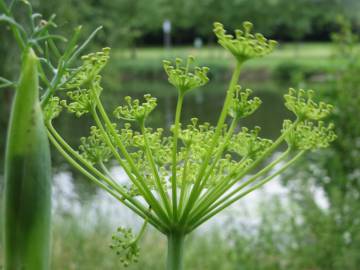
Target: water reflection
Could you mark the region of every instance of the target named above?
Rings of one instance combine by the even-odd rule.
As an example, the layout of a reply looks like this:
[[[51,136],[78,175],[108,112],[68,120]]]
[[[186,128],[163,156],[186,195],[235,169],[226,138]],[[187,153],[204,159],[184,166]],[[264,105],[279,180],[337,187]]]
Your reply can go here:
[[[67,171],[57,173],[54,177],[53,205],[56,216],[72,216],[70,217],[85,219],[86,223],[81,222],[81,225],[84,229],[91,228],[97,224],[99,217],[106,217],[107,224],[114,228],[119,225],[123,226],[140,227],[142,220],[124,205],[108,194],[104,191],[99,189],[94,189],[90,197],[84,198],[84,191],[78,193],[76,185],[79,181],[84,182]],[[247,196],[217,215],[215,219],[211,219],[205,224],[200,227],[200,232],[204,232],[216,226],[224,226],[230,217],[236,217],[232,222],[243,223],[253,226],[258,225],[261,221],[257,213],[258,207],[264,199],[274,195],[281,196],[281,203],[288,204],[288,190],[277,181],[279,177],[277,177],[263,188],[252,193]],[[123,184],[130,181],[121,167],[115,166],[110,169],[112,178]],[[278,169],[279,163],[273,171]]]

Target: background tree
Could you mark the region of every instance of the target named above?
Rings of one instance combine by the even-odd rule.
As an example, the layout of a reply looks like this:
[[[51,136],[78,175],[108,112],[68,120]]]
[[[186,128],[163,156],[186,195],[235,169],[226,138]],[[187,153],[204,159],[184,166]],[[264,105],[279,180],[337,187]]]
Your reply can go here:
[[[360,247],[360,219],[358,214],[360,210],[360,143],[360,128],[354,116],[360,114],[360,79],[358,75],[360,71],[360,52],[358,46],[358,37],[352,33],[349,21],[340,18],[340,31],[332,36],[336,46],[336,52],[346,59],[346,65],[337,69],[333,75],[332,82],[333,87],[323,92],[324,97],[332,101],[336,108],[332,120],[335,124],[338,137],[333,146],[320,155],[313,153],[308,154],[307,160],[311,160],[310,165],[300,164],[302,170],[295,169],[289,173],[289,179],[295,178],[299,181],[289,183],[300,210],[298,219],[302,220],[301,224],[294,222],[292,234],[299,233],[299,239],[293,251],[296,255],[296,259],[301,266],[325,269],[356,269],[360,263],[360,259],[356,254]],[[323,196],[327,204],[325,208],[319,205],[319,191]],[[312,192],[315,186],[317,192]]]

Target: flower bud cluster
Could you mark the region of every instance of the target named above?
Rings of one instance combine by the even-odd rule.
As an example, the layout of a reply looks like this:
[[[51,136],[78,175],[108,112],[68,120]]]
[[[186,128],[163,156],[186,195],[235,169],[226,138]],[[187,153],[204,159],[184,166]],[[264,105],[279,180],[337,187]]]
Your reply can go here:
[[[218,43],[232,54],[239,62],[243,62],[249,59],[264,56],[272,52],[277,43],[276,41],[266,39],[263,35],[258,33],[252,35],[251,31],[253,27],[252,23],[248,22],[243,22],[243,30],[237,29],[235,31],[235,38],[233,35],[227,34],[222,24],[217,21],[214,25],[214,32],[218,39]]]
[[[94,53],[89,54],[82,57],[83,64],[79,68],[68,74],[68,81],[65,85],[65,89],[70,89],[89,88],[88,84],[92,82],[96,78],[107,63],[109,58],[110,48],[102,48],[102,51]]]
[[[96,105],[96,98],[99,97],[102,91],[101,82],[101,77],[99,74],[108,61],[109,57],[110,48],[105,48],[100,52],[92,53],[82,57],[83,63],[79,68],[73,70],[66,75],[62,89],[68,91],[66,93],[70,100],[69,102],[64,100],[60,101],[58,97],[52,97],[45,107],[46,114],[48,119],[57,117],[61,111],[60,106],[66,107],[69,112],[73,113],[78,117],[79,117],[90,112],[92,108]]]
[[[102,88],[100,85],[101,79],[100,75],[98,75],[91,84],[89,89],[80,89],[72,91],[67,92],[68,97],[72,101],[67,105],[64,101],[63,105],[67,107],[68,111],[75,114],[78,118],[79,117],[90,112],[92,108],[96,106],[96,97],[100,96],[101,92],[102,92]]]
[[[188,91],[202,86],[208,83],[209,79],[207,76],[209,69],[208,67],[195,67],[193,72],[190,71],[190,67],[195,58],[189,57],[187,61],[186,66],[182,66],[183,59],[177,58],[175,61],[175,66],[172,65],[170,61],[166,60],[163,61],[163,66],[165,71],[168,76],[168,81],[177,89],[181,92],[184,93]]]
[[[43,110],[43,113],[45,122],[50,122],[54,119],[59,116],[63,109],[63,108],[61,105],[60,98],[58,97],[51,97],[45,106]]]
[[[150,149],[152,157],[159,170],[159,175],[163,186],[167,185],[168,165],[171,161],[171,156],[172,142],[171,137],[163,136],[163,129],[159,128],[155,130],[151,128],[145,128],[143,133],[133,130],[130,123],[125,123],[123,128],[116,132],[118,137],[126,148],[137,167],[143,174],[149,189],[156,189],[155,180],[149,159],[146,154],[146,140]],[[136,186],[130,185],[130,195],[135,196],[139,193]]]
[[[245,159],[241,161],[235,160],[231,154],[227,153],[224,157],[219,160],[214,173],[215,177],[210,178],[206,186],[209,188],[213,185],[217,184],[220,181],[226,176],[239,174],[247,168],[253,161],[253,160],[249,158],[245,158]]]
[[[290,87],[288,94],[284,95],[285,101],[285,106],[297,116],[301,121],[306,119],[311,120],[320,120],[324,118],[330,114],[333,108],[333,106],[324,102],[317,103],[313,100],[314,92],[313,90],[308,90],[306,91],[302,89],[296,90]]]
[[[126,105],[120,106],[115,109],[113,113],[116,118],[118,119],[122,119],[127,121],[131,121],[142,122],[146,119],[149,114],[154,110],[157,105],[157,99],[153,97],[149,94],[145,94],[147,95],[144,95],[145,102],[141,103],[141,105],[139,99],[134,99],[134,100],[129,96],[125,96]]]
[[[215,127],[211,126],[209,122],[205,122],[202,124],[198,124],[198,118],[192,118],[191,120],[191,124],[187,125],[187,128],[183,129],[180,129],[179,134],[179,138],[183,143],[186,147],[187,146],[191,144],[204,144],[204,142],[209,143],[211,138],[214,133],[215,129]],[[173,125],[170,130],[173,131],[174,127]]]
[[[117,228],[117,233],[112,236],[112,243],[109,248],[113,249],[116,253],[116,254],[120,256],[120,260],[124,267],[128,267],[131,263],[137,262],[139,257],[140,252],[140,248],[139,248],[135,237],[133,234],[131,229],[129,229],[122,227]]]
[[[234,135],[233,136],[229,144],[228,149],[231,152],[235,153],[240,156],[246,158],[250,159],[255,160],[259,157],[273,144],[272,140],[262,138],[258,136],[261,129],[260,127],[255,127],[252,131],[245,127],[243,127],[240,132]]]
[[[286,132],[286,140],[289,146],[294,149],[305,150],[313,150],[319,148],[324,148],[328,147],[330,143],[336,139],[336,135],[334,132],[334,124],[325,125],[324,122],[320,121],[316,124],[310,121],[305,121],[301,122],[294,127],[294,123],[289,120],[285,120],[283,126],[282,133]]]
[[[210,125],[207,121],[202,124],[198,124],[198,118],[191,118],[192,123],[185,129],[181,129],[179,132],[179,139],[181,140],[185,147],[191,147],[191,156],[194,161],[199,160],[199,161],[203,159],[206,152],[210,146],[211,142],[213,136],[215,131],[215,127]]]
[[[88,137],[83,137],[80,139],[81,143],[82,144],[78,147],[83,157],[87,160],[93,164],[98,164],[102,162],[106,162],[111,158],[112,154],[111,150],[108,146],[104,141],[101,132],[97,127],[93,126],[90,129],[90,136]]]
[[[237,85],[236,88],[234,95],[232,99],[232,104],[229,110],[229,115],[234,118],[239,119],[246,117],[250,115],[256,111],[262,103],[260,99],[257,97],[250,99],[249,98],[252,93],[252,90],[248,89],[247,89],[243,91],[239,85]]]

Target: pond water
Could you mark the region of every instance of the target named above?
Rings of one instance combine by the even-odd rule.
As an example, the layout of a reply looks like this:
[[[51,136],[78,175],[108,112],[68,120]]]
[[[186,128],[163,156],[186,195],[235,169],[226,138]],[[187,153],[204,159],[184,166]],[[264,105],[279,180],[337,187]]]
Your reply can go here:
[[[173,121],[177,99],[176,90],[169,84],[166,81],[161,83],[152,81],[138,81],[131,83],[123,83],[118,91],[103,91],[102,98],[105,107],[111,112],[115,107],[124,102],[123,98],[128,95],[137,98],[141,99],[144,94],[149,93],[158,99],[158,106],[151,115],[147,123],[150,127],[168,127]],[[247,127],[252,128],[257,125],[262,127],[261,136],[273,139],[278,136],[281,128],[283,119],[292,117],[291,113],[284,107],[282,95],[285,91],[279,91],[276,85],[270,85],[264,84],[257,87],[254,91],[254,95],[259,97],[263,103],[256,113],[243,120],[240,124]],[[215,126],[222,107],[227,86],[226,83],[218,82],[214,82],[205,87],[191,92],[185,98],[183,107],[182,122],[187,124],[193,116],[199,118],[201,122],[209,122]],[[74,144],[78,144],[78,138],[87,135],[88,131],[88,127],[92,124],[90,119],[86,117],[76,118],[72,115],[67,114],[63,114],[63,116],[55,121],[55,125],[67,139]]]
[[[97,189],[80,175],[71,169],[54,150],[53,154],[54,172],[54,209],[57,214],[72,214],[78,216],[86,211],[86,218],[90,221],[96,219],[99,215],[104,215],[113,223],[137,223],[133,214],[103,192]],[[153,127],[161,127],[170,125],[174,116],[176,101],[176,92],[167,82],[149,81],[122,82],[117,91],[104,91],[102,97],[105,107],[111,110],[124,101],[123,97],[127,95],[139,98],[148,92],[158,98],[158,106],[149,120],[149,125]],[[284,107],[282,94],[285,92],[277,89],[287,89],[278,85],[270,85],[266,83],[254,82],[249,88],[254,87],[254,95],[258,96],[263,102],[259,110],[253,115],[241,122],[242,126],[252,128],[257,125],[262,127],[260,136],[274,139],[279,135],[283,119],[293,117]],[[213,82],[202,89],[195,90],[185,98],[183,111],[182,122],[187,123],[193,117],[198,117],[201,122],[209,122],[215,124],[223,103],[227,84],[222,82]],[[54,124],[71,145],[75,147],[79,144],[79,137],[88,135],[89,126],[93,125],[90,118],[85,117],[77,118],[64,112],[62,117],[56,120]],[[286,194],[287,190],[275,180],[264,189],[256,192],[245,199],[241,205],[243,210],[247,204],[247,207],[256,208],[256,202],[265,194]],[[119,167],[115,167],[110,170],[116,178],[127,180],[126,176]],[[233,212],[239,210],[239,203],[221,215],[226,216],[229,211]],[[4,141],[5,131],[3,128],[0,133],[1,141]],[[220,218],[217,222],[224,220]]]

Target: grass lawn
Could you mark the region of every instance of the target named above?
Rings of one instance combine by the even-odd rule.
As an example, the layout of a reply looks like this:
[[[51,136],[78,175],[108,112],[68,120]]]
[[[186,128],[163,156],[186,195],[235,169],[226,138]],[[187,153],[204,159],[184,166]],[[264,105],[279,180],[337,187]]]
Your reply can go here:
[[[136,67],[140,69],[156,69],[161,68],[161,61],[164,59],[173,59],[177,57],[185,58],[189,55],[194,55],[198,63],[205,65],[214,66],[221,68],[228,68],[233,62],[229,53],[219,46],[212,46],[199,49],[191,47],[175,47],[167,50],[160,47],[136,48],[136,57],[132,59],[130,50],[119,49],[113,48],[114,61],[116,59],[119,66],[125,68]],[[335,53],[334,45],[330,43],[299,43],[297,44],[285,43],[279,45],[272,54],[262,58],[255,59],[246,63],[247,67],[252,68],[265,68],[272,69],[283,63],[290,63],[297,64],[316,69],[317,68],[323,70],[342,63],[341,59],[337,59],[331,56]]]

